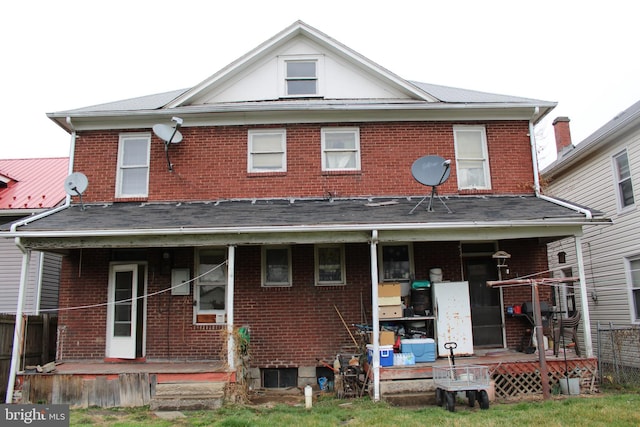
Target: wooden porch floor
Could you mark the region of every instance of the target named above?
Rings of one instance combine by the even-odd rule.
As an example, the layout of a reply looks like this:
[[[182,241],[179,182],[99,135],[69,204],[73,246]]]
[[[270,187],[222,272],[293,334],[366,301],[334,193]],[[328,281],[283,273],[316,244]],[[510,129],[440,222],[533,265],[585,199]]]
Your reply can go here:
[[[174,361],[168,362],[158,361],[136,362],[114,362],[92,361],[65,361],[56,365],[56,369],[52,374],[89,375],[107,375],[125,373],[172,374],[225,373],[231,372],[225,362],[217,361]]]

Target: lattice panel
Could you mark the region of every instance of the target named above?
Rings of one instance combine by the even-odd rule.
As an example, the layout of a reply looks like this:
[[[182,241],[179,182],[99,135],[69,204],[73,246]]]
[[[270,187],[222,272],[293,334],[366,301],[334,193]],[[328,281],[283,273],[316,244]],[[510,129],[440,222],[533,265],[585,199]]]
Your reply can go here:
[[[490,368],[491,376],[494,382],[496,397],[500,399],[529,396],[538,394],[542,394],[542,385],[540,379],[539,363],[535,362],[498,364]],[[581,392],[586,393],[592,393],[597,391],[597,363],[595,359],[583,359],[564,362],[553,362],[547,364],[550,386],[553,387],[558,384],[559,380],[565,376],[565,369],[568,373],[569,378],[580,378]]]

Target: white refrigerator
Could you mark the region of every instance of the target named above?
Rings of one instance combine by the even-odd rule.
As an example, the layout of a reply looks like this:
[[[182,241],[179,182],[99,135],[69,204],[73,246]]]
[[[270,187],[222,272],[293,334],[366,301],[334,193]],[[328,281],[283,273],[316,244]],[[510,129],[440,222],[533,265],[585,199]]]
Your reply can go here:
[[[469,288],[468,282],[464,282],[437,282],[431,284],[433,300],[434,315],[436,319],[436,332],[438,352],[438,357],[445,357],[450,354],[450,350],[445,348],[445,343],[451,342],[455,342],[457,346],[454,350],[454,356],[473,355],[473,343]]]

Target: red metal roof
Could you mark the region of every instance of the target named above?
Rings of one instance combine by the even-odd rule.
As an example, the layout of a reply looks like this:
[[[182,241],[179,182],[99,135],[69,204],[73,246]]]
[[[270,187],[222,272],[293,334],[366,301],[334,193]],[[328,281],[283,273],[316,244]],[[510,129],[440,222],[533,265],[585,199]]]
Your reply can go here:
[[[69,158],[62,158],[4,159],[0,159],[0,184],[5,181],[7,186],[0,186],[0,210],[25,209],[47,209],[59,205],[66,197],[64,186],[64,181],[68,173]]]

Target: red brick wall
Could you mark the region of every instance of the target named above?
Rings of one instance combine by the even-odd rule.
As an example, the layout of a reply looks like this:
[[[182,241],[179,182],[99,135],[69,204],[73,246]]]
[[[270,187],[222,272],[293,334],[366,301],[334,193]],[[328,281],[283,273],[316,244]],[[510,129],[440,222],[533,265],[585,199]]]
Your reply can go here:
[[[154,135],[152,140],[149,201],[178,200],[213,200],[226,198],[273,197],[322,197],[329,193],[337,197],[380,195],[412,195],[425,193],[425,188],[414,180],[409,170],[414,160],[422,156],[432,154],[455,160],[452,122],[403,122],[399,123],[355,123],[348,126],[360,126],[360,136],[362,171],[355,173],[321,173],[321,127],[345,124],[297,124],[276,127],[287,127],[287,173],[247,174],[247,142],[248,126],[186,127],[180,129],[184,136],[183,143],[170,147],[170,156],[175,171],[168,172],[163,143]],[[493,194],[515,194],[532,193],[532,165],[527,122],[498,121],[486,124]],[[119,131],[80,132],[76,145],[74,170],[86,173],[90,184],[83,198],[88,202],[101,202],[114,200]],[[453,160],[451,178],[439,188],[440,194],[458,194]]]
[[[368,243],[345,245],[347,286],[315,287],[314,282],[314,258],[313,245],[296,245],[292,250],[293,286],[286,288],[261,288],[261,250],[259,246],[242,246],[237,248],[235,283],[235,325],[250,327],[252,367],[292,367],[317,365],[317,359],[332,361],[335,355],[352,347],[353,343],[334,307],[338,308],[347,324],[362,323],[363,311],[367,322],[371,323],[371,301],[370,250]],[[105,358],[106,307],[102,306],[76,310],[64,310],[64,308],[106,303],[107,299],[109,261],[118,257],[113,250],[74,250],[65,258],[61,281],[59,325],[62,329],[58,347],[58,359],[101,359]],[[147,303],[146,356],[148,360],[225,360],[226,327],[217,325],[193,325],[193,289],[189,296],[172,296],[168,291],[149,296]],[[428,279],[429,268],[442,267],[445,280],[462,280],[458,242],[416,242],[414,246],[414,259],[417,279]],[[193,276],[193,248],[171,248],[171,266],[162,262],[162,249],[149,249],[137,260],[148,262],[148,294],[154,294],[170,287],[170,267],[190,268]],[[546,269],[546,247],[530,240],[500,242],[500,247],[511,254],[509,278],[526,275]],[[506,318],[507,339],[509,348],[516,348],[526,328],[531,328],[523,319]],[[525,286],[505,288],[505,305],[512,305],[531,300],[531,288]],[[550,289],[540,288],[541,300],[549,300]]]

